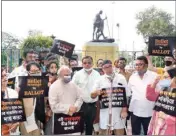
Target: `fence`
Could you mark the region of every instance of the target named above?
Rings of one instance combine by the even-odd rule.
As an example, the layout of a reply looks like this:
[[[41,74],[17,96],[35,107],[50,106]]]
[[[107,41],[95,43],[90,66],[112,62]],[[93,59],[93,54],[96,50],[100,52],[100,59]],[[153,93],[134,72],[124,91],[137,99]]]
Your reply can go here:
[[[18,49],[2,49],[1,52],[1,65],[2,65],[6,66],[9,71],[12,71],[13,68],[19,66],[19,60],[21,57],[20,51],[22,50]]]
[[[13,68],[19,66],[19,61],[22,56],[21,57],[21,52],[23,52],[19,49],[2,49],[1,52],[1,64],[5,66],[9,69],[9,72],[11,72]],[[78,54],[78,60],[80,60],[81,62],[82,56],[83,54],[92,56],[92,57],[96,59],[94,60],[94,66],[96,62],[95,60],[102,59],[108,59],[110,58],[112,54],[108,54],[107,52],[102,53],[98,52],[89,51],[79,50],[75,50],[74,53],[77,54]],[[127,63],[130,67],[134,67],[134,61],[137,56],[144,55],[144,52],[142,51],[121,51],[117,52],[118,56],[117,54],[118,57],[121,56],[126,58],[127,59]],[[153,62],[155,62],[154,66],[158,66],[161,67],[162,65],[162,61],[163,61],[160,57],[159,61],[157,60],[156,62],[156,57],[153,57],[155,61]]]

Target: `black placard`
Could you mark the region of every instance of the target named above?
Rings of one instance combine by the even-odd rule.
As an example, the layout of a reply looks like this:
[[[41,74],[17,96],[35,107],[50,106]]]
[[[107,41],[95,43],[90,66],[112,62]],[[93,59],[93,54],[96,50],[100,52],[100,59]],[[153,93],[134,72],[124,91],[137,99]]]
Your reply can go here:
[[[39,96],[44,96],[42,97],[46,96],[48,89],[48,81],[49,79],[48,78],[50,77],[46,76],[20,76],[19,79],[19,84],[20,90],[19,92],[20,98],[31,98]]]
[[[13,123],[26,121],[26,118],[24,108],[22,99],[3,99],[3,101],[1,103],[1,118],[2,124],[4,124]]]
[[[173,92],[167,91],[160,91],[160,93],[156,101],[154,108],[155,111],[162,111],[168,115],[170,115],[176,117],[176,88],[175,88],[171,91]]]
[[[61,56],[64,56],[68,58],[72,59],[73,49],[74,51],[75,45],[74,44],[68,43],[68,42],[56,39],[55,39],[53,43],[53,45],[51,49],[51,52],[57,54]]]
[[[15,77],[13,78],[9,78],[8,81],[7,86],[12,89],[15,89]]]
[[[109,88],[103,88],[101,91],[101,95],[99,96],[100,104],[100,108],[103,109],[108,108],[109,106],[109,96],[112,91],[112,107],[127,107],[126,91],[125,87],[113,87],[112,90]]]
[[[77,112],[79,113],[74,113],[73,116],[71,116],[59,113],[57,115],[55,112],[54,117],[54,134],[68,134],[81,132],[82,133],[84,129],[84,125],[83,112]]]
[[[174,47],[175,49],[176,43],[176,37],[172,37],[160,36],[156,36],[152,37],[149,37],[149,42],[148,51],[149,55],[158,56],[172,56],[172,51]]]

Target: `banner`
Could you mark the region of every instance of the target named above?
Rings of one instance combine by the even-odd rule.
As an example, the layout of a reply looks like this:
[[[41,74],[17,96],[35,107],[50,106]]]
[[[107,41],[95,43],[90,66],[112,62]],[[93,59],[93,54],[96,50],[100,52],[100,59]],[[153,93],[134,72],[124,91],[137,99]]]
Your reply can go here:
[[[15,89],[15,77],[13,78],[9,78],[8,81],[7,86],[12,89]]]
[[[19,85],[20,89],[19,94],[20,98],[31,98],[39,96],[44,96],[42,97],[46,96],[48,89],[48,81],[49,79],[48,78],[50,77],[46,76],[20,76],[19,79]]]
[[[72,59],[73,49],[74,51],[75,45],[74,44],[68,43],[68,42],[56,39],[55,38],[53,45],[51,49],[51,52],[59,55],[62,56]]]
[[[153,37],[149,37],[149,42],[148,51],[149,55],[158,56],[172,56],[172,51],[175,47],[176,49],[175,45],[176,47],[176,37],[172,37],[160,36],[155,36]]]
[[[1,120],[2,124],[4,124],[13,123],[26,121],[25,111],[24,110],[23,101],[20,99],[3,99],[5,100],[1,101]]]
[[[57,115],[55,112],[54,117],[54,134],[68,134],[81,132],[82,133],[84,129],[84,125],[83,112],[78,112],[74,114],[72,115],[74,116],[71,116],[59,113]]]
[[[155,111],[162,111],[166,114],[176,117],[176,88],[175,88],[171,91],[173,92],[167,91],[160,91],[159,97],[157,98],[154,108]]]
[[[112,94],[112,107],[127,107],[127,105],[126,92],[125,87],[113,87],[111,91],[110,88],[105,88],[101,90],[101,95],[99,96],[100,104],[100,108],[103,109],[108,108],[109,106],[109,101],[111,92]]]

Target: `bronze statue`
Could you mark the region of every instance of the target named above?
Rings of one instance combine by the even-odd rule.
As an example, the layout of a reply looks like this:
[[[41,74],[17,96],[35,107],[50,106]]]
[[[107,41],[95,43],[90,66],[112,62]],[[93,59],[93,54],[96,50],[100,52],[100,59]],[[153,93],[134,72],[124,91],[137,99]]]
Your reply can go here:
[[[100,36],[103,36],[103,39],[106,39],[106,37],[105,37],[103,32],[104,28],[104,20],[108,19],[107,18],[107,17],[104,19],[101,18],[101,14],[103,13],[102,9],[101,12],[100,10],[98,14],[96,14],[96,16],[93,26],[93,41],[96,33],[96,40],[99,40]]]

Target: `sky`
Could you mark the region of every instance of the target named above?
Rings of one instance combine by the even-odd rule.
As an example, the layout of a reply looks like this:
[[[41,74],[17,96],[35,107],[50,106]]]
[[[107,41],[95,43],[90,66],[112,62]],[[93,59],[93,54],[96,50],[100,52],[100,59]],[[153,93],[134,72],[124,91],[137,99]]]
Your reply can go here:
[[[28,34],[28,31],[34,29],[43,32],[43,35],[49,36],[53,34],[59,39],[67,41],[72,43],[76,45],[75,50],[81,50],[83,45],[87,42],[92,40],[93,24],[94,19],[96,14],[101,10],[103,10],[102,18],[104,18],[106,15],[108,19],[105,21],[104,32],[105,36],[115,38],[117,43],[119,44],[120,50],[124,50],[131,51],[133,50],[138,51],[144,49],[145,45],[142,36],[137,34],[136,26],[138,21],[135,18],[136,13],[143,11],[147,8],[153,5],[160,9],[172,14],[175,22],[175,1],[114,1],[116,2],[110,1],[2,1],[2,31],[10,33],[20,38],[26,38]],[[119,22],[119,27],[115,26]]]

